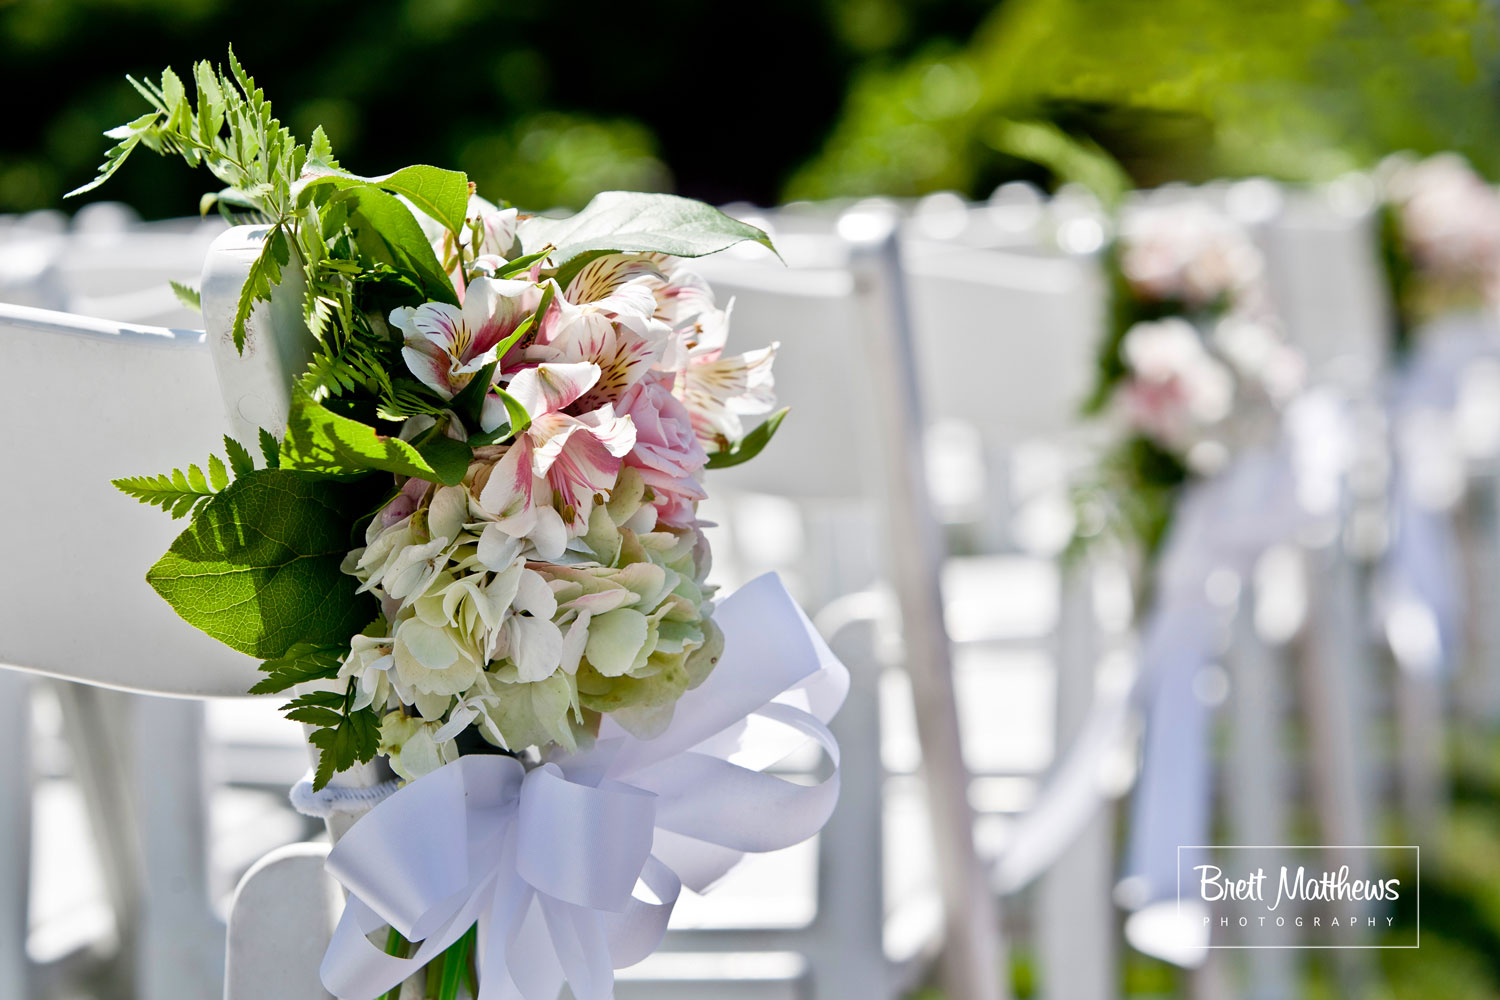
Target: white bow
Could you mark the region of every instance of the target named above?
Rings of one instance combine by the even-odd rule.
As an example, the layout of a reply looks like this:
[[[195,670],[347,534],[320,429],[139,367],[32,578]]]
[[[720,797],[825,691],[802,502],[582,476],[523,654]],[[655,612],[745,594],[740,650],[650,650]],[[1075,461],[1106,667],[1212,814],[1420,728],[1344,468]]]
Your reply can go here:
[[[327,869],[351,894],[321,968],[323,984],[342,1000],[373,1000],[417,972],[476,924],[480,1000],[555,1000],[565,981],[577,1000],[610,1000],[616,969],[638,963],[658,947],[682,885],[703,892],[748,852],[774,851],[807,839],[825,824],[838,798],[838,748],[826,725],[847,694],[848,674],[774,575],[755,580],[719,605],[713,618],[725,634],[725,653],[706,682],[680,699],[668,729],[653,740],[637,740],[606,719],[594,747],[585,753],[557,756],[529,771],[517,760],[499,755],[467,755],[405,786],[356,823],[329,854]],[[820,744],[834,765],[830,776],[816,785],[800,785],[761,772],[810,738]],[[409,959],[387,955],[367,937],[390,926],[419,945]]]

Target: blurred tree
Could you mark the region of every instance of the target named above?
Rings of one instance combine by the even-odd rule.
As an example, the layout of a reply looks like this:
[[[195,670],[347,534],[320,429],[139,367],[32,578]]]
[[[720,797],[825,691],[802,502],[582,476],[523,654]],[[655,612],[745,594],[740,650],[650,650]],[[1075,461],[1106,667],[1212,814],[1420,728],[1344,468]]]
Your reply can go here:
[[[992,7],[990,0],[769,0],[748,7],[664,0],[642,9],[591,0],[562,4],[501,3],[494,0],[175,0],[0,0],[0,85],[6,94],[7,129],[0,143],[0,212],[59,206],[62,193],[88,179],[108,143],[99,133],[139,114],[139,99],[123,80],[206,58],[220,61],[229,42],[290,125],[303,136],[322,122],[346,164],[370,174],[418,161],[462,167],[491,195],[536,208],[581,204],[598,190],[614,187],[669,189],[711,200],[773,201],[795,167],[817,151],[834,121],[856,65],[909,57],[935,38],[966,39]],[[204,180],[169,160],[134,160],[99,197],[129,201],[149,218],[193,212]]]
[[[966,47],[933,46],[901,66],[863,72],[851,92],[840,124],[819,156],[793,178],[787,193],[793,197],[923,192],[951,188],[981,197],[1000,180],[1058,174],[1060,166],[1084,163],[1078,155],[1051,159],[1050,169],[1029,163],[1030,151],[1015,146],[1016,124],[1050,123],[1114,155],[1138,185],[1255,173],[1287,179],[1321,179],[1372,162],[1389,151],[1457,149],[1492,176],[1500,169],[1500,123],[1495,110],[1500,71],[1500,14],[1489,0],[1269,0],[1249,5],[1192,0],[1015,0],[997,11]]]

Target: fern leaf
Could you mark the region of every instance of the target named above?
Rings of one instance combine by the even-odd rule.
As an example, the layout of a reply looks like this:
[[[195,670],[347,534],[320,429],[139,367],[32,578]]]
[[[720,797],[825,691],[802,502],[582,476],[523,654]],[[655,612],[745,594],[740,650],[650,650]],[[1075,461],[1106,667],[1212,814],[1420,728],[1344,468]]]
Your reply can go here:
[[[231,471],[236,478],[247,474],[255,469],[253,458],[245,447],[235,439],[226,435],[223,440],[228,457]]]
[[[195,311],[201,312],[201,293],[192,287],[174,280],[169,282],[170,287],[179,301],[186,307]]]
[[[276,438],[264,428],[259,428],[259,444],[268,468],[279,468],[279,455],[280,445]]]
[[[176,518],[182,517],[199,504],[213,495],[205,482],[203,490],[195,489],[179,469],[170,474],[130,477],[113,480],[112,485],[140,502],[159,507]]]
[[[240,293],[232,327],[233,339],[237,352],[243,353],[247,322],[257,302],[270,301],[273,287],[281,281],[281,267],[291,260],[284,228],[278,225],[267,237],[258,256],[252,263]]]
[[[152,111],[125,125],[104,133],[107,137],[119,140],[118,144],[109,149],[96,177],[92,181],[69,192],[64,196],[70,198],[91,191],[98,187],[120,168],[132,151],[156,125],[161,113],[157,111]]]
[[[215,492],[225,489],[229,484],[229,476],[224,462],[215,455],[210,455],[208,462],[208,478],[211,489]]]

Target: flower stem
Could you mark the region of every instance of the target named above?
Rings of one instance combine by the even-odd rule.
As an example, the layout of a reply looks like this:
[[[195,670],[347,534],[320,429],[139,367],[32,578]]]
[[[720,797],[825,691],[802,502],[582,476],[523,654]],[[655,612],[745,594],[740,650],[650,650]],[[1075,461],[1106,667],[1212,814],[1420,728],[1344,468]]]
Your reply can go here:
[[[459,988],[468,967],[468,956],[476,935],[477,927],[470,927],[444,954],[441,959],[443,963],[437,1000],[457,1000]]]
[[[401,934],[392,926],[389,931],[385,948],[386,954],[403,958],[407,956],[408,944]],[[385,994],[382,1000],[398,1000],[401,989],[399,984]]]
[[[425,1000],[436,1000],[447,956],[446,950],[430,962],[426,967],[425,971],[426,977],[424,995]]]

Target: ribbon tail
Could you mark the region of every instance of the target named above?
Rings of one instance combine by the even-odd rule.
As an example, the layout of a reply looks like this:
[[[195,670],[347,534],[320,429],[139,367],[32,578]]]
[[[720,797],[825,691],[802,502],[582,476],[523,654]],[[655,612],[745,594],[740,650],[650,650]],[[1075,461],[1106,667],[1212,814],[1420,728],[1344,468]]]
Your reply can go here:
[[[351,896],[337,925],[320,967],[320,979],[327,990],[341,1000],[359,1000],[384,994],[418,972],[423,965],[414,960],[387,954],[369,941],[366,935],[388,924],[356,897]]]
[[[537,900],[558,961],[575,1000],[613,1000],[614,975],[610,960],[610,952],[602,913],[539,894]]]
[[[652,849],[653,856],[657,857],[671,870],[684,886],[698,893],[706,893],[744,858],[744,852],[678,834],[658,827],[655,832]]]
[[[1208,661],[1211,636],[1208,609],[1186,603],[1178,607],[1163,607],[1154,617],[1143,654],[1143,670],[1149,677],[1146,735],[1142,767],[1131,809],[1131,829],[1126,875],[1140,890],[1131,901],[1132,909],[1176,896],[1179,846],[1205,844],[1211,783],[1208,748],[1210,710],[1194,690],[1194,678]]]
[[[562,972],[556,961],[538,910],[535,891],[514,873],[513,861],[514,847],[512,843],[508,848],[510,857],[502,868],[506,873],[497,884],[491,906],[480,922],[477,942],[479,961],[479,1000],[555,1000],[563,983]]]
[[[770,705],[758,714],[800,730],[820,743],[836,766],[828,778],[814,785],[802,785],[701,752],[684,752],[634,774],[632,783],[657,795],[656,827],[739,852],[761,853],[780,849],[802,842],[823,828],[836,805],[839,791],[838,752],[836,742],[825,726],[812,715],[785,705]]]

